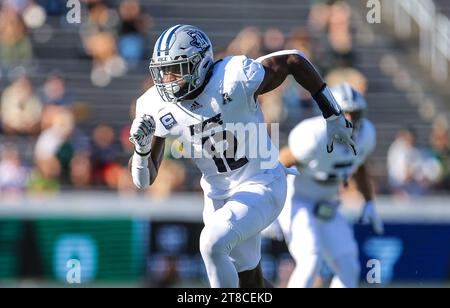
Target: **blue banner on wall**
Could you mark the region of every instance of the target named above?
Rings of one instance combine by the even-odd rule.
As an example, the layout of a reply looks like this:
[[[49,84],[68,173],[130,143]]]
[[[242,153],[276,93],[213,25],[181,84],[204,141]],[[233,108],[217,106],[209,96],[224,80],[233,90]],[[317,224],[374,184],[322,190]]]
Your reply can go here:
[[[419,224],[387,224],[385,235],[381,236],[375,235],[370,227],[358,225],[355,225],[355,236],[358,242],[360,250],[360,258],[362,269],[362,280],[366,280],[366,274],[368,269],[367,264],[368,260],[373,259],[379,260],[381,264],[381,280],[383,284],[388,284],[391,282],[407,282],[422,283],[438,282],[450,282],[450,225],[446,224],[431,225]]]

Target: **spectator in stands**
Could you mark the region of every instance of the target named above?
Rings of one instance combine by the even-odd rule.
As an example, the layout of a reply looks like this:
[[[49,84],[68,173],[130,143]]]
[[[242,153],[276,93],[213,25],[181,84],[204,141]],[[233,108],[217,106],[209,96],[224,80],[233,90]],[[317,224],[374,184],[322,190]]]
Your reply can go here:
[[[78,190],[85,189],[89,188],[92,184],[92,164],[90,156],[90,153],[86,152],[76,152],[70,162],[70,181],[73,186],[73,188]]]
[[[57,192],[61,189],[61,185],[67,177],[67,160],[71,160],[71,151],[69,151],[69,158],[63,149],[70,137],[74,128],[73,114],[70,111],[62,107],[54,106],[46,110],[46,117],[43,118],[42,127],[42,131],[37,140],[34,151],[34,160],[35,166],[30,178],[28,185],[28,191],[31,193],[50,193]]]
[[[47,110],[47,118],[43,122],[43,129],[37,140],[35,148],[35,156],[36,160],[46,160],[52,157],[56,157],[58,152],[61,147],[70,137],[74,128],[74,121],[72,113],[67,109],[60,107],[55,107]]]
[[[440,165],[441,173],[439,180],[435,187],[437,190],[449,192],[450,190],[450,138],[448,128],[448,124],[444,121],[437,121],[433,127],[432,132],[430,138],[431,150],[433,154],[438,160]]]
[[[139,1],[135,0],[122,0],[119,9],[120,22],[118,48],[120,55],[127,61],[129,65],[134,66],[143,58],[143,55],[145,43],[145,36],[148,32],[152,21],[150,17],[141,12]]]
[[[113,77],[120,77],[126,72],[126,63],[117,53],[116,42],[115,38],[111,33],[105,32],[99,32],[89,36],[85,42],[87,53],[91,56],[93,63],[93,68],[91,74],[91,79],[93,84],[100,87],[109,85]]]
[[[121,167],[117,164],[119,154],[119,150],[116,143],[114,130],[111,126],[104,124],[99,124],[94,130],[92,136],[93,145],[92,154],[92,158],[94,179],[94,183],[98,185],[106,185],[108,184],[113,186],[117,184],[118,171],[117,167]]]
[[[87,22],[82,24],[81,31],[82,38],[83,37],[94,33],[103,32],[115,33],[115,30],[118,24],[118,18],[116,10],[109,9],[107,5],[101,0],[99,1],[95,0],[95,1],[90,0],[87,1],[88,7],[88,15]]]
[[[345,1],[338,1],[331,6],[328,33],[328,37],[330,45],[334,54],[334,66],[352,66],[354,58],[351,28],[351,8]]]
[[[40,100],[34,92],[31,84],[27,77],[20,77],[11,85],[6,89],[1,97],[1,120],[3,127],[3,131],[9,134],[20,134],[24,135],[37,133],[39,130],[39,124],[41,119],[42,109],[42,105]]]
[[[42,162],[49,165],[51,160],[56,159],[60,169],[58,175],[62,183],[69,183],[70,175],[70,163],[74,154],[74,149],[70,141],[75,125],[73,115],[71,111],[62,107],[53,107],[47,111],[49,122],[48,124],[43,125],[43,130],[36,143],[35,150],[35,158],[37,162]]]
[[[35,162],[36,164],[34,169],[31,174],[30,179],[27,185],[28,192],[34,194],[42,194],[55,193],[59,191],[61,187],[59,179],[61,167],[57,158],[53,157],[49,157],[48,159],[38,160]]]
[[[66,90],[66,83],[63,77],[57,74],[51,74],[47,79],[43,87],[42,96],[42,102],[46,105],[66,106],[68,107],[72,105],[74,101],[73,97],[68,94]]]
[[[88,21],[82,24],[80,31],[83,43],[85,53],[92,59],[92,63],[91,80],[94,85],[101,87],[107,86],[111,82],[112,78],[122,76],[126,70],[126,62],[118,55],[116,37],[116,32],[119,22],[119,17],[116,11],[110,9],[101,1],[88,1],[89,10],[88,15]]]
[[[17,149],[13,146],[8,145],[3,148],[0,154],[0,195],[9,194],[20,194],[25,190],[27,181],[28,173],[19,156]]]
[[[264,32],[263,41],[262,53],[267,54],[281,50],[283,50],[285,43],[285,39],[286,41],[284,34],[277,28],[269,28]]]
[[[291,32],[288,40],[286,43],[286,49],[296,49],[302,51],[308,59],[314,59],[314,54],[312,51],[313,45],[312,43],[310,34],[308,30],[302,27],[297,27],[299,28],[294,28]]]
[[[416,138],[412,129],[403,129],[398,132],[397,137],[391,146],[389,147],[387,160],[389,183],[394,194],[402,195],[412,195],[423,194],[429,191],[430,186],[434,184],[438,179],[440,174],[440,167],[438,161],[432,156],[430,152],[419,149],[416,145]]]
[[[351,24],[351,7],[344,1],[329,1],[327,4],[320,3],[313,6],[310,13],[310,24],[315,31],[326,32],[328,40],[327,45],[328,51],[322,54],[328,58],[321,59],[322,62],[326,62],[326,66],[330,69],[337,67],[343,67],[352,66],[354,62],[353,42]]]
[[[32,46],[27,34],[27,30],[20,14],[6,1],[0,10],[0,66],[6,69],[10,68],[17,64],[26,63],[33,57]]]
[[[312,6],[310,11],[309,14],[309,21],[308,21],[311,28],[315,31],[325,31],[328,24],[330,13],[330,5],[336,1],[316,0]]]
[[[415,169],[420,163],[420,155],[419,151],[415,146],[415,136],[412,130],[408,129],[403,129],[398,132],[395,140],[389,148],[387,158],[389,183],[394,193],[417,193],[422,192],[414,177]]]
[[[263,55],[262,50],[262,37],[259,29],[255,27],[246,27],[238,33],[238,34],[228,46],[226,50],[224,55],[220,55],[219,58],[222,56],[233,55],[245,55],[250,58],[255,59]]]
[[[117,53],[116,42],[115,38],[111,33],[105,32],[98,32],[87,37],[85,43],[87,54],[92,57],[93,67],[91,74],[91,79],[94,85],[99,86],[107,86],[113,77],[120,77],[126,72],[126,64],[122,58]]]
[[[72,146],[75,152],[86,152],[90,153],[91,151],[90,137],[79,127],[77,126],[77,122],[86,115],[80,114],[87,111],[81,111],[77,109],[78,105],[75,105],[74,108],[67,108],[62,106],[52,105],[47,105],[44,110],[42,117],[41,126],[41,130],[44,131],[50,128],[55,125],[56,118],[61,117],[61,113],[62,115],[67,117],[70,124],[73,128],[68,138],[65,142],[70,142],[71,148]]]

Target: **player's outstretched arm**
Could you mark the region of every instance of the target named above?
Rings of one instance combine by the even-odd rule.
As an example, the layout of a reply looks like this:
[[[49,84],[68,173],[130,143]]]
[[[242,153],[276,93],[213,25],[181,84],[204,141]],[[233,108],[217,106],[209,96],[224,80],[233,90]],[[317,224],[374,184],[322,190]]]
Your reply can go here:
[[[256,95],[260,95],[272,91],[283,83],[287,76],[292,75],[298,83],[312,94],[318,93],[325,85],[325,83],[320,75],[308,59],[299,50],[285,50],[283,51],[275,52],[257,59],[264,67],[265,71],[265,75],[264,79],[256,93]],[[333,107],[330,111],[326,110],[325,112],[328,117],[334,112]],[[338,112],[339,110],[334,111]]]
[[[384,234],[384,228],[383,223],[381,219],[378,215],[375,208],[374,201],[374,191],[371,180],[370,174],[366,163],[359,168],[353,176],[353,180],[355,181],[359,191],[360,191],[364,198],[366,202],[363,209],[362,214],[360,218],[360,223],[365,224],[371,224],[374,230],[378,234]]]
[[[325,119],[327,119],[327,151],[332,153],[334,140],[349,144],[352,148],[356,156],[355,144],[352,139],[352,124],[346,120],[330,90],[318,72],[309,60],[299,50],[286,50],[273,53],[256,60],[264,66],[265,71],[265,75],[263,80],[255,95],[260,95],[271,91],[281,85],[288,75],[292,75],[299,84],[311,93],[315,101],[318,105]]]
[[[368,202],[373,201],[374,197],[374,191],[370,177],[370,174],[368,168],[365,163],[363,165],[359,167],[352,177],[356,184],[359,190],[363,196],[366,202]]]
[[[129,166],[132,176],[134,184],[140,189],[144,189],[153,184],[157,176],[163,157],[165,145],[165,139],[153,136],[155,132],[155,122],[152,116],[148,115],[144,115],[134,120],[130,130],[130,140],[135,146],[135,152],[129,162]]]

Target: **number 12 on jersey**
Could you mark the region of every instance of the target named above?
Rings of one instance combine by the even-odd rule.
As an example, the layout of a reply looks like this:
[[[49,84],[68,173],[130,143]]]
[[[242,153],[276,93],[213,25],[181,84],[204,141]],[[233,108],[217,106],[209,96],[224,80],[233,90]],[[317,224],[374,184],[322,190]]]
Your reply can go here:
[[[212,158],[214,162],[217,167],[219,173],[223,173],[236,170],[246,165],[249,161],[245,156],[239,159],[236,159],[236,153],[238,149],[238,140],[232,132],[226,130],[221,132],[215,133],[207,137],[202,137],[202,143],[203,147],[208,153]],[[220,143],[226,143],[227,147],[226,147],[221,154],[217,149],[217,145]],[[229,171],[227,168],[228,165]]]

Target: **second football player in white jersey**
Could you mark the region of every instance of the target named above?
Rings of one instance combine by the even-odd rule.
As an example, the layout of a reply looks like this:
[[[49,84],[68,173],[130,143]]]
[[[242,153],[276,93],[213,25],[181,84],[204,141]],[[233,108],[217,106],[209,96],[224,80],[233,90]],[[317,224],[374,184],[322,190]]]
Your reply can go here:
[[[276,223],[266,231],[269,235],[276,227],[280,227],[292,256],[295,260],[296,266],[287,287],[311,287],[318,273],[322,257],[335,273],[331,287],[357,287],[360,273],[358,257],[358,249],[351,228],[338,210],[340,204],[339,193],[340,186],[353,176],[366,201],[362,217],[364,223],[372,223],[377,233],[381,233],[383,229],[381,221],[376,214],[373,203],[373,193],[366,164],[367,159],[374,149],[376,141],[376,132],[372,123],[365,116],[367,106],[364,97],[345,83],[331,89],[346,116],[354,123],[354,138],[358,155],[354,156],[349,149],[341,145],[336,145],[333,153],[329,154],[323,148],[326,141],[326,124],[322,117],[318,117],[305,120],[292,130],[289,137],[289,145],[280,152],[280,161],[286,166],[299,166],[300,176],[288,176],[288,194],[286,204]]]
[[[183,154],[193,159],[203,174],[201,183],[205,196],[204,213],[203,217],[205,225],[200,238],[200,248],[210,283],[212,287],[263,287],[263,282],[259,263],[261,258],[260,243],[260,232],[275,220],[281,211],[286,197],[286,169],[279,163],[277,150],[271,159],[273,164],[265,164],[262,153],[251,151],[265,146],[271,153],[272,144],[266,130],[241,132],[239,128],[251,124],[264,124],[264,118],[257,102],[257,96],[272,90],[280,85],[291,74],[304,87],[312,93],[326,120],[328,142],[323,147],[331,152],[335,140],[349,144],[354,151],[351,138],[352,126],[344,117],[329,89],[309,61],[298,51],[282,51],[256,61],[243,56],[233,56],[214,62],[211,42],[204,32],[190,25],[177,25],[166,30],[156,42],[150,68],[155,85],[137,100],[136,116],[130,131],[130,139],[135,145],[135,153],[130,161],[134,183],[140,188],[145,188],[155,180],[162,158],[166,136],[176,136],[183,145]]]

